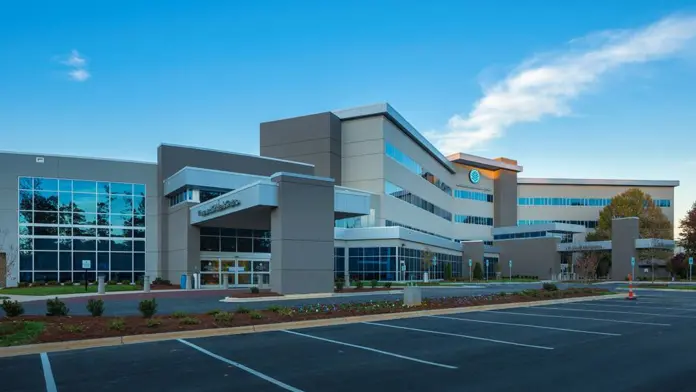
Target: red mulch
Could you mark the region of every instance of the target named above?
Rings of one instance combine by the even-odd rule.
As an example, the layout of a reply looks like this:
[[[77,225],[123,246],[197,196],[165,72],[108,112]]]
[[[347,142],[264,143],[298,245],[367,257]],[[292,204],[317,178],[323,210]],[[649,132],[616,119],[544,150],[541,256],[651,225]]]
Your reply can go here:
[[[268,310],[253,312],[262,315],[257,319],[251,319],[251,313],[235,313],[230,321],[216,321],[212,315],[204,314],[192,314],[187,317],[197,320],[197,324],[190,325],[184,324],[183,319],[170,316],[156,316],[152,318],[160,324],[148,327],[148,320],[140,316],[114,317],[69,316],[65,317],[35,316],[23,316],[15,318],[1,318],[0,324],[11,324],[21,321],[39,321],[45,323],[45,329],[34,343],[40,343],[145,334],[242,326],[297,321],[347,317],[370,314],[397,313],[420,310],[476,306],[520,302],[529,302],[552,299],[591,296],[609,292],[605,289],[572,289],[563,291],[547,292],[538,289],[536,296],[515,294],[503,296],[481,296],[426,299],[423,305],[411,308],[399,307],[370,310],[362,309],[340,310],[302,314],[284,315]],[[117,318],[123,321],[122,328],[109,327]]]

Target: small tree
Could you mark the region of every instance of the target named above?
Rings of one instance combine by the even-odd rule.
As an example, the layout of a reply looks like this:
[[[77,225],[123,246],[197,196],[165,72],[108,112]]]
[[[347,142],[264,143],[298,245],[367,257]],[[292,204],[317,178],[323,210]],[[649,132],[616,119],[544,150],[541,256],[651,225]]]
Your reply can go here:
[[[683,279],[687,277],[689,267],[688,264],[687,258],[685,253],[680,253],[675,255],[666,263],[666,267],[671,274],[679,277]]]
[[[599,260],[597,253],[593,252],[587,252],[582,255],[577,261],[575,265],[575,270],[582,278],[586,279],[590,279],[594,277],[596,273]]]
[[[476,262],[474,266],[473,273],[473,279],[478,280],[482,280],[483,278],[483,270],[480,262]]]
[[[452,278],[452,265],[449,263],[445,263],[444,268],[444,272],[443,270],[445,280],[451,280]]]
[[[680,222],[680,226],[681,232],[679,241],[679,245],[685,249],[686,254],[692,257],[696,255],[696,203],[695,201],[691,208],[687,213],[687,214]]]
[[[8,278],[12,277],[12,272],[16,270],[19,256],[17,244],[13,241],[10,241],[10,231],[6,229],[0,229],[0,262],[1,262],[4,254],[5,261],[5,265],[0,267],[0,287],[5,287]]]
[[[434,257],[435,256],[433,252],[428,249],[430,248],[425,248],[421,253],[421,264],[423,271],[429,271],[432,266]]]

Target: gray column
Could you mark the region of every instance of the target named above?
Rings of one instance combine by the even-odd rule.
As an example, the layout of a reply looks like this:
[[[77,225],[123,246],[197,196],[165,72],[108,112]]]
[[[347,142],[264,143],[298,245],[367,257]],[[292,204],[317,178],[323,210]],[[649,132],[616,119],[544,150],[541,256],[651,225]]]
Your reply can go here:
[[[503,170],[497,171],[497,176],[494,180],[494,227],[517,226],[517,172]]]
[[[560,271],[560,254],[556,248],[561,239],[553,237],[542,237],[538,238],[515,239],[495,241],[494,245],[500,250],[499,259],[503,276],[509,273],[508,261],[513,259],[513,275],[523,275],[538,276],[539,279],[549,279],[557,275]]]
[[[462,242],[463,268],[463,277],[469,278],[469,269],[468,260],[471,259],[472,261],[472,265],[471,269],[472,273],[475,266],[478,261],[485,272],[484,255],[484,245],[483,241],[466,241]]]
[[[631,271],[631,257],[635,257],[638,264],[638,255],[635,246],[635,241],[640,238],[639,229],[639,217],[629,217],[627,218],[617,218],[612,220],[612,257],[611,278],[617,280],[624,280]]]
[[[278,207],[271,211],[271,291],[283,294],[333,292],[334,216],[334,184],[333,179],[285,173],[279,173],[272,176],[271,180],[278,184]]]

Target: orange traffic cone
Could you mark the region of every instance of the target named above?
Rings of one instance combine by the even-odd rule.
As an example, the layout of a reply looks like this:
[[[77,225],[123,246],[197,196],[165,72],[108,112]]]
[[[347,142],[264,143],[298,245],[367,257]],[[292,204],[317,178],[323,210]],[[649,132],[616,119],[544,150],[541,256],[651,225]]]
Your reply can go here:
[[[633,275],[629,274],[629,289],[628,296],[625,298],[628,300],[636,300],[637,298],[634,294],[632,284],[632,276]]]

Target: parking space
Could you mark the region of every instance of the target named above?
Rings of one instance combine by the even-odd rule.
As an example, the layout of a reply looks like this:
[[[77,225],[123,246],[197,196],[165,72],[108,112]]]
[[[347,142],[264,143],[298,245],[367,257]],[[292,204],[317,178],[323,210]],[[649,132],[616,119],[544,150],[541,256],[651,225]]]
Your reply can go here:
[[[0,379],[4,380],[2,391],[121,391],[125,389],[181,391],[255,390],[272,391],[436,390],[441,391],[481,390],[492,391],[524,391],[550,384],[565,391],[616,391],[693,390],[691,372],[696,366],[696,341],[690,337],[696,324],[696,308],[689,295],[643,295],[636,301],[613,299],[482,312],[472,312],[286,331],[182,340],[55,353],[29,356],[0,359]],[[16,374],[23,374],[22,382],[14,382]]]

